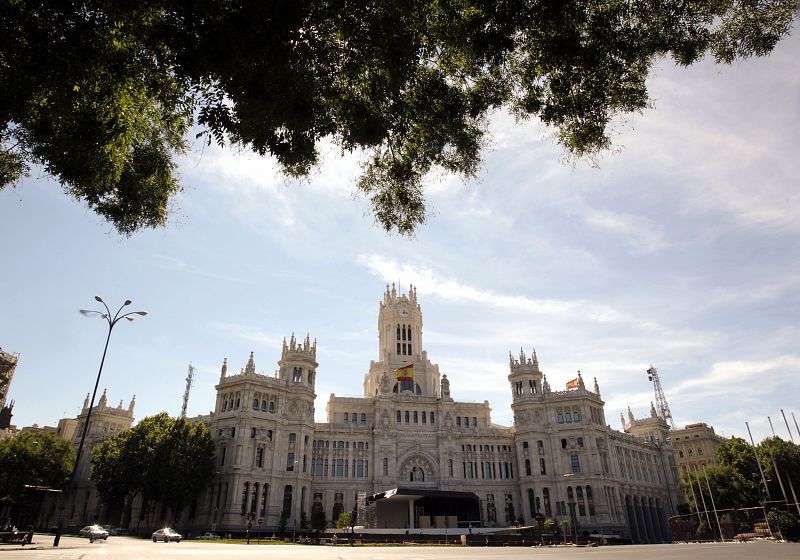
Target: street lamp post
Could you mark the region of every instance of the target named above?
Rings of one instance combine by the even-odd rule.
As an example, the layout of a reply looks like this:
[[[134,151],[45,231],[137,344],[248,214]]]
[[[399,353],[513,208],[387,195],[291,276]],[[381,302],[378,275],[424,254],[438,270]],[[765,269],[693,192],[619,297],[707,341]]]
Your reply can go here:
[[[103,305],[105,312],[93,310],[78,310],[85,316],[99,316],[108,323],[108,332],[95,384],[77,451],[73,468],[68,484],[65,499],[71,498],[71,491],[80,462],[87,433],[90,427],[90,420],[110,340],[111,333],[118,322],[123,319],[134,321],[133,315],[146,316],[147,311],[135,311],[122,313],[123,309],[133,302],[127,299],[113,315],[109,308],[100,296],[95,296],[95,300]],[[63,520],[60,512],[58,526],[53,544],[56,548],[59,544]]]

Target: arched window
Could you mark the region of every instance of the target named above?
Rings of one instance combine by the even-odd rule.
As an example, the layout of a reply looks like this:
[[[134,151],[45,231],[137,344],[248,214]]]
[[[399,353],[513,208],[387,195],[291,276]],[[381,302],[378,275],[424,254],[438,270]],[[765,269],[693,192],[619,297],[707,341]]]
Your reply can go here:
[[[247,514],[247,510],[249,491],[250,486],[249,482],[245,482],[243,487],[243,491],[241,505],[241,515],[244,516]]]
[[[400,325],[398,324],[396,328],[396,337],[397,341],[400,341],[401,339]]]
[[[583,490],[581,486],[576,486],[576,494],[578,502],[578,513],[581,517],[586,515],[585,505],[583,499]]]
[[[584,447],[584,441],[582,437],[578,437],[577,439],[577,443],[578,447]]]
[[[257,398],[256,397],[253,401],[253,408],[254,410],[258,410],[259,406],[259,399]]]
[[[262,518],[265,516],[267,509],[269,486],[269,484],[265,482],[262,491],[261,507],[260,511],[260,515]]]
[[[389,462],[388,458],[384,458],[383,461],[383,476],[388,476],[389,472],[388,473],[389,467]]]
[[[453,461],[454,460],[450,459],[448,461],[448,473],[451,478],[454,476],[453,469]]]
[[[549,518],[552,517],[552,509],[550,500],[549,489],[547,488],[543,488],[542,491],[543,502],[544,502],[545,517]]]
[[[588,511],[590,516],[596,516],[595,508],[591,486],[586,485],[586,498],[588,507]]]
[[[401,423],[402,420],[401,415],[401,411],[397,410],[399,411],[396,411],[396,421],[397,423]]]
[[[256,481],[253,485],[252,499],[251,503],[250,512],[251,513],[255,514],[258,510],[259,489],[259,485]]]
[[[574,500],[574,495],[573,488],[570,486],[568,486],[567,489],[567,497],[569,502],[573,502]]]
[[[267,409],[267,404],[266,400],[262,399],[261,404],[261,409],[262,411],[266,411]]]
[[[345,424],[349,423],[349,415],[346,411],[343,416],[343,421]]]
[[[528,507],[530,508],[531,516],[532,517],[536,515],[536,496],[533,495],[533,488],[528,488]]]
[[[571,455],[571,459],[570,457],[572,472],[575,473],[580,473],[581,468],[580,467],[580,460],[578,455]]]
[[[283,506],[282,511],[287,513],[287,517],[291,517],[292,508],[293,490],[292,485],[286,485],[284,489]]]
[[[361,422],[362,424],[366,424],[367,422],[367,418],[365,413],[361,413]]]

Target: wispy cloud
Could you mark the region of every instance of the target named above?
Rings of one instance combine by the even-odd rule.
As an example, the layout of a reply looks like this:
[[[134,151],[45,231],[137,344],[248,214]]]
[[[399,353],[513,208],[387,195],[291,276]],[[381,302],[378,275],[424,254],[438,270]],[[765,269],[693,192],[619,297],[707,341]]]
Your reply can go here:
[[[623,237],[626,243],[632,247],[634,254],[650,254],[655,253],[667,246],[663,233],[660,227],[641,217],[605,210],[591,210],[584,217],[587,223],[598,228]]]
[[[359,256],[357,261],[387,282],[399,278],[407,279],[422,293],[440,297],[446,300],[480,304],[488,307],[532,315],[561,315],[567,313],[579,313],[582,319],[600,323],[626,323],[645,328],[653,328],[657,324],[647,321],[640,321],[610,306],[599,305],[586,300],[536,299],[520,295],[506,295],[468,285],[452,279],[441,278],[430,268],[400,263],[393,259],[374,254]]]

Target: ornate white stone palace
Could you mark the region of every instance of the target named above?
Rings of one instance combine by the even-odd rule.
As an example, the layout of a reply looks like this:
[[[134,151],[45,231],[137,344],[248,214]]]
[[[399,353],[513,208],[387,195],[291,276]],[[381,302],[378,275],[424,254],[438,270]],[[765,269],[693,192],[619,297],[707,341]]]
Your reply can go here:
[[[424,351],[422,312],[413,286],[405,295],[388,286],[378,311],[378,360],[372,361],[364,378],[364,397],[329,397],[326,423],[315,423],[316,342],[309,339],[284,341],[276,376],[257,373],[253,353],[240,373],[229,373],[227,359],[223,364],[213,413],[194,419],[207,424],[216,444],[218,472],[211,487],[182,518],[179,526],[199,531],[240,532],[249,513],[262,520],[262,530],[274,531],[283,515],[288,528],[323,511],[329,524],[343,511],[355,510],[359,496],[376,496],[380,506],[376,527],[415,528],[451,526],[504,526],[519,522],[530,524],[539,516],[570,521],[570,528],[585,532],[617,533],[641,543],[669,540],[666,518],[674,513],[679,500],[678,475],[666,423],[657,416],[629,423],[627,434],[608,427],[597,381],[588,390],[579,374],[573,390],[552,391],[535,354],[510,356],[508,379],[513,398],[514,426],[502,426],[492,423],[489,403],[457,402],[451,395],[450,381]],[[394,371],[412,363],[414,381],[397,381]]]

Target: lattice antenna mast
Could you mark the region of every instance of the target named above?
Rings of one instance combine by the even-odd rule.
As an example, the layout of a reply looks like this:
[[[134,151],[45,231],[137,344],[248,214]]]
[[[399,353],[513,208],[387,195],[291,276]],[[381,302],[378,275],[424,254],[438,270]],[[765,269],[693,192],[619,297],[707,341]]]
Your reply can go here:
[[[186,415],[189,397],[194,377],[195,370],[191,363],[190,363],[188,367],[188,373],[186,379],[186,384],[185,391],[183,397],[183,401],[181,413],[182,418],[186,417]]]
[[[671,414],[660,380],[657,370],[652,364],[646,371],[649,381],[653,382],[656,402],[656,408],[662,419],[670,425],[672,429],[676,429],[676,426]]]

